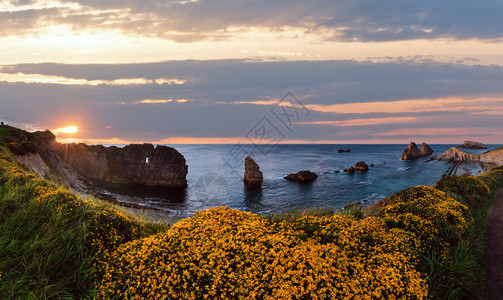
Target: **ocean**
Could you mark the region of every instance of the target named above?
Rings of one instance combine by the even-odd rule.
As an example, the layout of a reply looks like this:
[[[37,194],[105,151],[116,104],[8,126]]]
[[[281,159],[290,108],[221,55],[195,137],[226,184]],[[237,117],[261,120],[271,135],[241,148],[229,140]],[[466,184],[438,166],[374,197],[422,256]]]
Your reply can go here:
[[[402,161],[400,157],[407,145],[390,144],[386,145],[296,145],[279,144],[265,151],[252,145],[168,145],[175,148],[185,157],[188,167],[188,187],[181,191],[167,191],[162,189],[142,188],[110,184],[95,184],[103,192],[115,196],[118,200],[157,208],[162,216],[175,220],[194,215],[196,211],[218,206],[227,206],[235,209],[262,214],[278,213],[313,208],[341,208],[350,203],[359,202],[370,204],[407,187],[417,185],[434,185],[451,166],[445,162],[435,160],[428,162],[429,157],[421,158],[414,161]],[[262,190],[246,190],[243,181],[245,155],[251,155],[259,165],[264,177]],[[311,170],[320,176],[312,183],[304,184],[285,180],[283,176],[303,170]],[[360,161],[375,165],[367,172],[350,174],[342,172],[346,168],[354,165]],[[476,176],[480,171],[478,164],[461,165],[457,174],[469,172]],[[430,145],[435,151],[433,155],[441,154],[450,147],[455,145]],[[351,149],[350,153],[338,153],[337,149]],[[487,150],[466,150],[475,154],[483,153]],[[486,145],[491,149],[500,145]]]

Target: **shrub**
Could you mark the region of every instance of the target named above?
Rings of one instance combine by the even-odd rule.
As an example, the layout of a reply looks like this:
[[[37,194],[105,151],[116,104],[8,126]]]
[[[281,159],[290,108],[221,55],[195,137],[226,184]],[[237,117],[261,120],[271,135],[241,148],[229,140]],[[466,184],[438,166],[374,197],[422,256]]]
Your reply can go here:
[[[454,195],[458,195],[462,198],[464,203],[471,207],[476,207],[482,204],[485,200],[490,194],[490,190],[488,186],[478,178],[471,176],[455,176],[453,177],[445,177],[441,179],[436,183],[434,187],[448,194]]]
[[[196,213],[194,217],[180,221],[165,233],[151,236],[147,238],[122,245],[101,265],[104,276],[98,284],[103,299],[122,297],[129,299],[202,299],[210,298],[231,299],[241,298],[254,299],[378,299],[391,297],[417,299],[425,298],[427,289],[424,278],[414,268],[415,258],[410,245],[414,243],[414,235],[398,229],[388,230],[383,221],[377,218],[370,218],[359,221],[337,215],[326,217],[300,217],[297,222],[271,222],[261,216],[224,208],[216,208]]]
[[[472,222],[471,216],[466,206],[453,199],[443,192],[427,186],[418,186],[405,189],[379,201],[378,205],[384,207],[379,211],[379,216],[384,219],[387,225],[391,228],[399,228],[412,232],[418,237],[422,244],[420,248],[423,253],[431,249],[443,255],[448,251],[448,247],[454,245]]]
[[[503,167],[496,167],[498,168],[494,168],[487,172],[478,176],[476,177],[483,182],[489,187],[491,191],[497,191],[503,184]]]

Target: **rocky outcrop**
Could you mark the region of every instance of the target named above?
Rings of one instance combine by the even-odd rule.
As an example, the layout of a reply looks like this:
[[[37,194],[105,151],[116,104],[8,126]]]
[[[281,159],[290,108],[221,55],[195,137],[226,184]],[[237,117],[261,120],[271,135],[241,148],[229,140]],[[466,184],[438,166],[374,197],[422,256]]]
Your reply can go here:
[[[353,166],[345,169],[344,168],[344,172],[350,173],[351,174],[357,171],[365,172],[369,170],[369,166],[363,161],[361,161],[357,163]]]
[[[442,154],[434,157],[435,159],[447,161],[466,162],[479,162],[487,166],[499,166],[503,165],[503,148],[499,148],[479,155],[475,155],[464,151],[455,147],[451,147]]]
[[[365,172],[369,170],[369,166],[363,161],[359,161],[361,162],[356,163],[354,167],[353,168],[358,171]]]
[[[433,151],[429,145],[427,143],[423,142],[421,145],[421,149],[420,150],[414,142],[410,142],[410,143],[404,151],[401,157],[403,161],[404,160],[414,160],[421,157],[425,156],[430,155],[434,152]]]
[[[24,155],[20,155],[16,156],[16,160],[22,165],[27,168],[34,173],[39,175],[45,179],[53,179],[51,175],[51,171],[50,169],[38,153],[27,153]]]
[[[501,146],[500,148],[481,154],[478,156],[480,162],[488,164],[493,164],[497,166],[502,166],[503,164],[503,149]]]
[[[422,156],[426,156],[430,155],[434,152],[433,150],[427,143],[423,142],[421,145],[421,151],[420,149],[421,155]]]
[[[309,171],[299,171],[298,173],[294,174],[290,174],[284,177],[286,179],[292,181],[297,181],[302,183],[306,183],[314,181],[318,176],[316,173]]]
[[[471,149],[487,149],[487,146],[479,142],[471,141],[465,141],[463,145],[458,146],[458,148]]]
[[[338,149],[338,153],[348,153],[352,151],[349,149]]]
[[[183,188],[187,186],[186,177],[188,170],[184,157],[177,151],[171,147],[163,146],[159,146],[155,147],[151,144],[133,144],[120,148],[115,146],[105,147],[100,145],[94,146],[90,146],[83,144],[61,144],[55,143],[51,146],[63,159],[65,166],[69,167],[84,177],[91,180],[132,185],[141,185],[154,187],[177,188]]]
[[[258,164],[249,156],[246,156],[244,164],[245,168],[244,177],[244,181],[245,185],[249,188],[261,188],[261,187],[263,180],[263,174],[260,170],[260,168]]]
[[[414,142],[410,142],[410,143],[404,151],[401,157],[403,161],[404,160],[413,160],[418,158],[421,157],[421,152],[417,146]]]
[[[442,154],[435,157],[437,159],[451,161],[476,162],[480,159],[475,155],[467,152],[466,152],[455,147],[451,147]]]

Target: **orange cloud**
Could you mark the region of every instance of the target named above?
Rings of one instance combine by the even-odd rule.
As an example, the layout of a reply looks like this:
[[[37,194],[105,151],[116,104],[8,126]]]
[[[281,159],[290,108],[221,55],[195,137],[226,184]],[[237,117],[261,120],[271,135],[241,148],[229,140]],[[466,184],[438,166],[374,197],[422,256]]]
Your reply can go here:
[[[390,117],[386,118],[379,118],[359,119],[355,119],[336,121],[320,121],[306,122],[302,122],[296,123],[303,125],[319,125],[342,126],[342,127],[349,126],[366,126],[388,124],[406,124],[418,122],[420,118],[414,117]]]

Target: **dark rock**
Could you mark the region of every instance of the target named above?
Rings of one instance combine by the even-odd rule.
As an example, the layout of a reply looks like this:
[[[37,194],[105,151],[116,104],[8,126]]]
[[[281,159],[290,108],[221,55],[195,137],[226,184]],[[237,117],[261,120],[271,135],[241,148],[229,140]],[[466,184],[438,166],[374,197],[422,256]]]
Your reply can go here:
[[[258,164],[249,156],[248,155],[245,159],[244,166],[245,166],[244,181],[245,185],[249,187],[250,188],[261,188],[261,187],[263,180],[263,174],[260,170],[260,168]]]
[[[413,160],[418,158],[422,156],[421,153],[421,152],[417,146],[414,142],[410,142],[410,143],[404,151],[404,152],[401,157],[404,160]]]
[[[373,164],[368,165],[371,167],[375,167],[375,165]]]
[[[338,153],[348,153],[352,151],[349,149],[338,149]]]
[[[286,179],[292,181],[297,181],[299,182],[306,183],[314,181],[318,176],[316,173],[309,171],[299,171],[298,173],[294,174],[290,174],[284,177]]]
[[[188,170],[185,159],[178,151],[173,148],[165,146],[159,146],[155,147],[151,144],[132,144],[121,148],[113,146],[109,147],[105,147],[101,145],[91,146],[84,144],[64,144],[54,143],[52,147],[58,153],[62,156],[65,164],[73,169],[86,178],[91,180],[132,185],[141,185],[154,187],[177,188],[183,188],[187,186],[187,182],[186,177]]]
[[[337,173],[341,173],[340,172],[339,170],[337,170],[333,172]]]
[[[463,145],[458,146],[458,148],[473,149],[487,149],[487,146],[482,143],[473,141],[465,141]]]
[[[344,169],[344,172],[350,173],[351,174],[355,172],[355,171],[354,167],[351,167]]]
[[[365,172],[369,170],[369,166],[363,161],[359,161],[361,162],[356,163],[354,167],[353,168],[358,171]]]
[[[426,143],[424,141],[421,145],[421,151],[420,149],[421,156],[426,156],[430,155],[434,152],[430,146]]]

